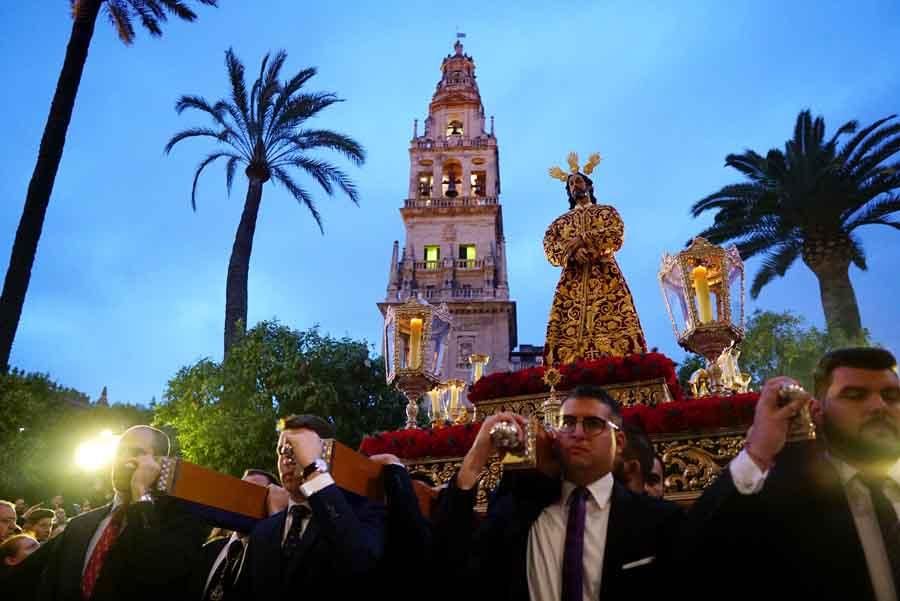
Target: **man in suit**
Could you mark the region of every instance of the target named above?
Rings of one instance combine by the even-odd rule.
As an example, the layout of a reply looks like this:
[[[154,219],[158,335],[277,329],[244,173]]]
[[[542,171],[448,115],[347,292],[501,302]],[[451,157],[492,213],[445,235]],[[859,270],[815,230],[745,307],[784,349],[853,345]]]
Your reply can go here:
[[[613,472],[615,479],[632,492],[639,494],[645,493],[645,484],[653,466],[654,452],[652,444],[642,429],[636,426],[626,424],[623,429],[625,436],[625,444],[615,463]]]
[[[553,434],[562,473],[553,475],[530,472],[506,472],[489,507],[488,515],[471,542],[465,540],[472,523],[476,483],[495,450],[489,432],[500,420],[518,424],[521,437],[524,419],[512,414],[497,414],[486,419],[458,474],[442,496],[443,505],[435,524],[437,544],[451,547],[440,552],[451,555],[469,552],[469,582],[478,582],[471,592],[476,598],[517,601],[540,600],[586,601],[599,599],[650,598],[660,594],[664,573],[671,565],[674,544],[681,522],[682,513],[676,505],[633,493],[614,480],[611,471],[624,439],[618,405],[602,388],[586,386],[576,388],[561,406],[561,428]]]
[[[115,496],[112,503],[73,518],[63,533],[49,542],[20,565],[27,571],[43,570],[37,593],[39,601],[100,601],[126,599],[130,601],[187,598],[191,580],[191,566],[196,565],[204,532],[204,526],[182,511],[173,499],[153,496],[151,489],[161,471],[157,457],[169,455],[169,441],[164,432],[148,426],[136,426],[127,430],[119,439],[111,471]]]
[[[251,534],[238,587],[242,599],[277,599],[291,597],[350,599],[371,591],[376,568],[383,555],[385,511],[383,507],[337,487],[321,457],[323,438],[333,438],[333,427],[320,418],[308,415],[292,415],[280,421],[277,449],[279,478],[290,496],[287,509],[259,522]]]
[[[897,601],[900,581],[900,430],[900,390],[894,357],[886,349],[852,348],[833,351],[822,358],[815,373],[813,398],[801,393],[786,403],[783,387],[796,383],[788,378],[774,378],[764,385],[745,447],[695,505],[689,519],[694,538],[687,552],[702,569],[711,595],[720,598],[727,589],[729,598],[757,599],[765,595],[796,599],[874,601]],[[791,422],[807,402],[818,430],[815,443],[785,445]]]
[[[242,569],[250,533],[233,532],[229,535],[215,538],[203,545],[201,575],[203,588],[201,597],[202,601],[230,601],[237,598],[236,585]],[[250,468],[243,473],[242,480],[261,486],[270,488],[270,494],[273,488],[280,488],[277,478],[272,474],[263,470]]]

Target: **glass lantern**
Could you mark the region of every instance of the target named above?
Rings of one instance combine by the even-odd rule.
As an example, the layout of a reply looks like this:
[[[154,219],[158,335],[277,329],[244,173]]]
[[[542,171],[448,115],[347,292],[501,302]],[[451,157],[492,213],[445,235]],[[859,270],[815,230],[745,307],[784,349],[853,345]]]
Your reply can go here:
[[[418,411],[418,401],[423,394],[431,390],[440,382],[452,320],[445,304],[437,308],[416,296],[402,305],[392,305],[386,310],[384,332],[384,352],[387,383],[395,385],[408,398],[406,428],[415,428]]]
[[[712,392],[726,392],[720,377],[723,370],[731,374],[735,370],[730,353],[743,338],[744,314],[743,300],[744,266],[737,248],[733,246],[726,249],[712,244],[701,237],[696,237],[688,248],[674,255],[664,254],[658,276],[666,308],[671,320],[674,333],[679,345],[706,358]]]

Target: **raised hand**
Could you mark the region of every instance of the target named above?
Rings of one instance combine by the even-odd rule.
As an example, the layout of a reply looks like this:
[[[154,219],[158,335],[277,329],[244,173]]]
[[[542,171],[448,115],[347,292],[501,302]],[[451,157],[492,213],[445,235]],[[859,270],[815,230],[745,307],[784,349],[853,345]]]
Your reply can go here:
[[[524,445],[527,422],[525,418],[514,413],[505,412],[492,415],[485,419],[473,444],[464,459],[457,477],[457,485],[460,489],[469,490],[474,486],[491,457],[498,452],[493,443],[490,432],[494,425],[500,422],[509,422],[517,426],[520,443]]]
[[[759,400],[756,405],[753,424],[747,436],[746,449],[748,454],[761,470],[766,471],[774,464],[774,459],[786,443],[792,420],[810,400],[810,395],[806,392],[795,392],[786,403],[781,393],[783,387],[792,385],[800,386],[795,380],[787,377],[776,377],[767,381],[761,391]]]

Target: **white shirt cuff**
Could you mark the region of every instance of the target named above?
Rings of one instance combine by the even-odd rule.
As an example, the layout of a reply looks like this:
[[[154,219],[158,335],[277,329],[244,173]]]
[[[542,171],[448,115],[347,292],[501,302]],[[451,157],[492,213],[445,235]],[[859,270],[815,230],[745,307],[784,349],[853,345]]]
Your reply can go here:
[[[309,498],[324,488],[335,483],[330,474],[326,473],[321,473],[300,486],[300,490],[304,497]]]
[[[769,471],[762,472],[757,465],[750,457],[746,450],[742,449],[738,455],[730,462],[729,467],[734,484],[739,493],[745,495],[750,495],[757,494],[762,489]]]

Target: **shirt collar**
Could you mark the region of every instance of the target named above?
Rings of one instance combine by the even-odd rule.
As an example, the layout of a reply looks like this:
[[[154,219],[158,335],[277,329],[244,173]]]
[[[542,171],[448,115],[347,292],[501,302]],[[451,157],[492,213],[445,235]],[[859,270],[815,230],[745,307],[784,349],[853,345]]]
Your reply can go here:
[[[831,463],[838,473],[842,485],[846,487],[850,481],[859,475],[859,470],[842,460],[838,458],[830,453],[826,453],[827,460]],[[887,473],[887,477],[897,485],[900,486],[900,459],[890,467]]]
[[[311,509],[310,505],[308,501],[299,502],[295,501],[291,497],[288,504],[287,511],[289,515],[292,507],[298,505],[306,507],[307,509]]]
[[[586,487],[590,495],[601,509],[605,508],[610,499],[613,487],[613,477],[611,473],[607,473],[606,475],[593,482]],[[568,502],[569,497],[576,487],[574,483],[564,480],[562,486],[562,490],[561,503],[565,506]]]

